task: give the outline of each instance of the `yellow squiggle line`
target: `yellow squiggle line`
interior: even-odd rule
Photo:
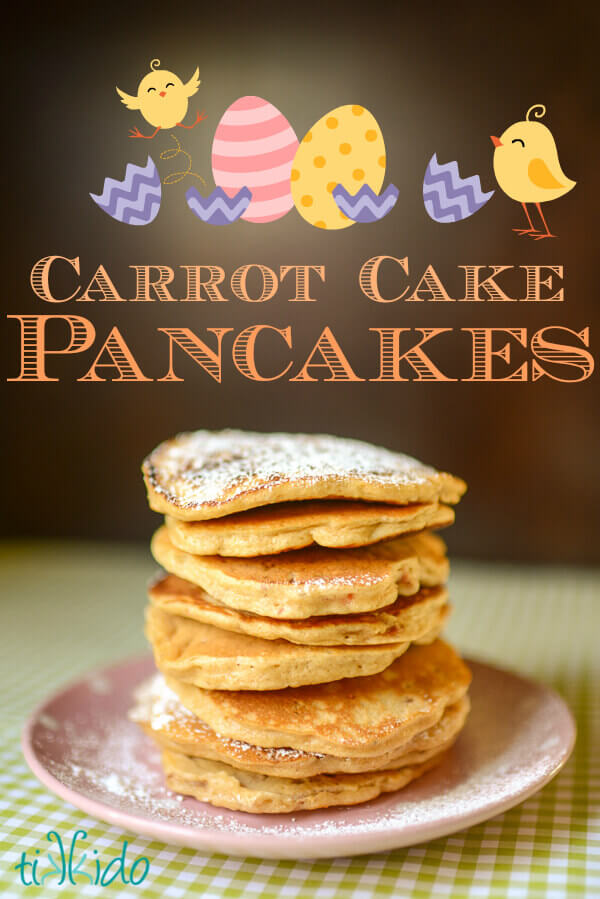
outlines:
[[[180,142],[174,133],[170,135],[176,143],[176,147],[162,151],[160,154],[160,160],[168,160],[176,157],[177,155],[182,154],[188,159],[188,168],[184,171],[180,171],[171,173],[164,178],[162,184],[169,185],[178,183],[188,176],[198,178],[205,187],[207,183],[200,174],[191,171],[192,161],[191,155],[187,151],[183,150]]]

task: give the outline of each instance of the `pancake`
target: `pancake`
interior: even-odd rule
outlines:
[[[438,639],[428,646],[411,645],[407,652],[379,674],[336,681],[332,683],[284,689],[275,692],[204,690],[168,676],[167,683],[187,709],[200,718],[215,732],[225,737],[263,747],[287,747],[344,758],[362,758],[393,751],[439,721],[446,707],[457,702],[466,694],[471,678],[469,669],[449,645]]]
[[[158,673],[136,690],[136,704],[129,714],[130,719],[139,724],[161,747],[189,756],[224,762],[242,770],[275,776],[296,778],[335,773],[354,773],[391,768],[420,763],[450,746],[462,728],[469,710],[469,701],[467,696],[445,709],[438,722],[393,751],[364,758],[339,758],[322,754],[309,753],[287,747],[272,748],[258,747],[242,741],[228,739],[214,732],[200,719],[184,708],[175,693],[167,686],[163,676]]]
[[[187,683],[210,690],[277,690],[311,684],[320,684],[342,679],[366,676],[382,671],[409,648],[408,641],[366,646],[303,646],[283,640],[266,640],[220,629],[191,619],[169,614],[153,606],[146,609],[146,635],[152,646],[157,667],[164,673]],[[437,637],[439,629],[422,637],[423,642],[430,642]]]
[[[170,540],[167,529],[164,525],[153,535],[151,550],[158,563],[169,572],[197,585],[226,606],[273,618],[308,618],[315,615],[348,614],[376,609],[392,604],[399,595],[410,595],[417,592],[421,586],[436,586],[447,580],[448,568],[444,543],[438,536],[425,532],[378,543],[369,547],[339,550],[313,546],[280,554],[245,559],[195,555],[178,550]]]
[[[396,506],[380,503],[322,500],[315,501],[284,502],[205,521],[183,521],[167,516],[166,523],[172,543],[179,549],[193,554],[247,557],[277,553],[317,544],[324,547],[343,548],[367,545],[405,533],[447,526],[454,522],[454,512],[450,507],[434,503],[417,503],[404,506]]]
[[[365,645],[395,642],[414,642],[433,630],[442,627],[451,608],[447,602],[448,593],[445,587],[422,588],[418,593],[399,598],[391,605],[375,611],[348,615],[317,616],[303,619],[276,619],[228,608],[196,586],[174,575],[166,575],[158,578],[149,588],[149,598],[153,605],[165,612],[188,618],[223,629],[269,640],[283,639],[298,644],[316,646]]]
[[[387,771],[356,774],[331,774],[296,780],[246,772],[223,763],[199,758],[192,758],[166,749],[162,755],[162,764],[165,772],[167,786],[174,791],[220,807],[252,813],[280,813],[325,808],[338,805],[353,805],[373,799],[383,793],[400,789],[429,770],[443,759],[444,753],[437,754],[423,763]]]
[[[183,520],[211,519],[278,502],[321,499],[354,499],[397,504],[440,502],[457,503],[467,487],[461,479],[427,466],[413,458],[359,441],[324,435],[261,433],[226,430],[221,432],[199,431],[181,434],[160,444],[144,461],[142,468],[151,508],[158,512]]]

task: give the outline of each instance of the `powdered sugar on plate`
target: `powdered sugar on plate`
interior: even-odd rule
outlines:
[[[474,676],[471,692],[472,712],[457,742],[440,765],[404,789],[361,805],[285,815],[254,815],[232,812],[179,796],[166,788],[156,746],[128,716],[136,688],[153,673],[152,661],[148,658],[126,662],[104,672],[112,688],[106,693],[96,693],[85,679],[51,698],[27,724],[23,742],[26,759],[38,777],[53,790],[88,813],[161,840],[214,851],[274,858],[328,857],[404,846],[452,832],[507,809],[538,789],[557,772],[569,756],[574,740],[574,726],[570,713],[560,697],[543,687],[486,665],[470,662]],[[174,713],[167,693],[162,714]]]

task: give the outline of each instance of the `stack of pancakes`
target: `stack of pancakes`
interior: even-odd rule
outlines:
[[[160,673],[140,688],[131,715],[160,746],[168,785],[174,790],[226,808],[257,812],[284,812],[361,802],[403,786],[432,767],[455,740],[467,716],[470,673],[455,651],[438,637],[450,611],[445,583],[449,568],[443,541],[431,531],[450,524],[466,484],[410,458],[357,441],[324,436],[201,431],[181,435],[158,446],[143,465],[150,506],[167,517],[151,542],[153,555],[166,572],[150,586],[145,629]]]

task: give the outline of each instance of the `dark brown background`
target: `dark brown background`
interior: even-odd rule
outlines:
[[[146,374],[158,379],[166,372],[165,339],[155,328],[169,326],[241,328],[259,322],[294,327],[296,371],[325,324],[330,324],[357,372],[367,379],[376,373],[377,345],[369,326],[490,327],[592,326],[592,348],[597,355],[597,239],[599,126],[596,94],[598,13],[580,3],[555,11],[553,5],[427,4],[265,4],[97,4],[23,4],[22,20],[10,31],[19,83],[10,85],[10,99],[19,102],[3,135],[10,192],[3,214],[9,226],[5,312],[71,313],[89,316],[102,339],[118,323]],[[139,472],[140,459],[160,440],[181,429],[233,426],[263,430],[322,431],[355,436],[408,452],[465,477],[471,486],[448,538],[453,551],[471,557],[598,562],[599,451],[598,378],[574,386],[544,379],[534,384],[328,384],[252,383],[239,376],[228,358],[220,387],[183,356],[177,364],[185,383],[113,384],[76,383],[96,355],[99,345],[85,354],[51,360],[48,371],[62,381],[48,384],[4,383],[3,527],[5,534],[147,539],[156,518],[147,510]],[[203,84],[194,101],[209,117],[191,133],[177,129],[199,170],[211,183],[210,146],[216,123],[229,103],[245,93],[266,97],[288,117],[299,137],[330,108],[347,103],[367,105],[383,128],[388,158],[387,178],[401,188],[397,208],[381,224],[328,234],[309,227],[295,211],[267,227],[240,222],[224,230],[201,225],[184,206],[185,183],[165,188],[160,216],[147,228],[132,228],[115,223],[92,203],[87,192],[101,192],[104,176],[121,177],[127,162],[144,162],[149,151],[155,157],[172,142],[165,132],[151,142],[129,141],[128,128],[146,123],[121,105],[113,87],[134,93],[153,56],[186,79],[198,64]],[[286,303],[289,286],[268,304],[43,304],[27,286],[32,263],[49,253],[80,257],[83,273],[90,276],[101,261],[127,297],[134,293],[130,264],[221,264],[229,274],[240,264],[259,261],[278,269],[280,264],[322,263],[328,277],[313,305]],[[560,238],[537,243],[512,235],[523,211],[499,191],[482,211],[462,224],[442,226],[431,221],[423,211],[422,175],[433,151],[443,161],[458,158],[462,174],[480,173],[484,190],[495,188],[490,137],[520,118],[533,103],[545,103],[564,169],[579,184],[569,195],[545,207],[549,222]],[[378,252],[408,257],[415,275],[432,262],[451,288],[459,289],[459,264],[564,264],[567,299],[564,304],[371,304],[357,289],[359,264]],[[455,338],[435,352],[440,365],[468,376],[469,344]],[[4,324],[6,377],[18,375],[18,326],[14,321]]]

